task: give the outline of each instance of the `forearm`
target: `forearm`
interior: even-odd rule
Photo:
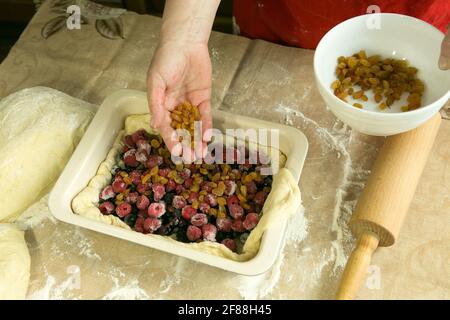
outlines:
[[[182,41],[192,43],[206,43],[209,38],[214,19],[220,0],[167,0],[165,6],[161,30],[160,41]]]

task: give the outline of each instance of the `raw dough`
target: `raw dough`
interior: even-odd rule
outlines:
[[[24,299],[27,292],[30,274],[30,257],[26,243],[24,239],[24,232],[19,230],[14,224],[0,224],[0,300],[13,299]]]
[[[0,221],[12,222],[26,208],[47,193],[61,172],[95,112],[95,106],[69,96],[54,89],[43,87],[28,88],[5,97],[0,102],[0,189],[3,195],[8,197],[8,201],[0,201]]]
[[[181,246],[192,248],[215,255],[238,261],[246,261],[252,258],[257,254],[262,236],[265,230],[279,219],[283,215],[287,216],[293,214],[301,203],[300,191],[297,184],[289,170],[281,168],[273,178],[272,192],[269,195],[263,208],[264,213],[256,228],[251,232],[243,248],[243,252],[239,254],[233,252],[223,245],[219,243],[206,241],[198,243],[183,243],[166,236],[150,234],[148,236],[162,239]],[[111,169],[116,163],[116,158],[120,149],[123,145],[122,138],[125,134],[129,134],[134,132],[139,129],[144,128],[151,134],[159,134],[149,128],[150,114],[136,115],[127,117],[125,124],[125,129],[120,132],[105,160],[100,166],[96,176],[89,182],[88,186],[79,193],[72,201],[72,208],[75,213],[92,219],[98,220],[124,228],[130,229],[131,228],[118,218],[113,216],[106,216],[102,215],[97,207],[100,193],[103,188],[108,185],[111,179]],[[285,160],[285,156],[280,153],[278,166],[284,166]],[[251,149],[257,147],[251,144],[247,146]],[[276,151],[273,149],[269,151],[269,155]]]

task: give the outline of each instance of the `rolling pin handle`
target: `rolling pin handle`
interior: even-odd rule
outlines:
[[[356,246],[348,260],[345,270],[344,270],[340,286],[337,294],[336,299],[341,300],[349,300],[354,298],[361,284],[366,279],[367,271],[371,261],[372,255],[378,246],[379,242],[378,236],[372,232],[366,231],[360,235]]]

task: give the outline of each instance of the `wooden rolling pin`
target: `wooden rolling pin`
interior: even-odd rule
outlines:
[[[373,252],[379,246],[390,246],[394,244],[398,236],[403,221],[407,212],[441,122],[440,114],[438,113],[428,121],[416,129],[400,134],[388,137],[379,153],[365,188],[360,197],[350,222],[350,227],[357,240],[357,244],[347,262],[336,299],[353,299],[366,276]]]

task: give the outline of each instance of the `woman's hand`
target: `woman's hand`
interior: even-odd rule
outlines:
[[[182,153],[185,161],[194,161],[193,153],[190,147],[181,146],[175,138],[175,133],[171,126],[170,112],[179,104],[186,101],[198,107],[200,112],[202,128],[202,139],[201,148],[196,148],[195,153],[197,157],[203,157],[206,150],[206,144],[211,138],[203,134],[212,128],[211,103],[211,81],[212,76],[211,63],[207,45],[215,15],[220,0],[166,0],[162,23],[159,43],[148,71],[147,83],[148,89],[148,99],[150,110],[152,114],[152,126],[159,131],[172,155],[178,156]]]
[[[169,41],[158,45],[148,72],[148,97],[152,118],[152,126],[160,132],[169,150],[176,156],[181,154],[181,145],[174,149],[178,141],[174,139],[175,133],[171,126],[170,112],[179,104],[188,101],[193,105],[198,106],[201,115],[202,133],[212,128],[211,105],[211,64],[207,43],[197,43],[191,44],[180,41]],[[186,161],[193,158],[191,148],[183,147],[182,154]],[[202,156],[206,148],[208,137],[204,137],[201,150],[197,150],[197,157]]]

